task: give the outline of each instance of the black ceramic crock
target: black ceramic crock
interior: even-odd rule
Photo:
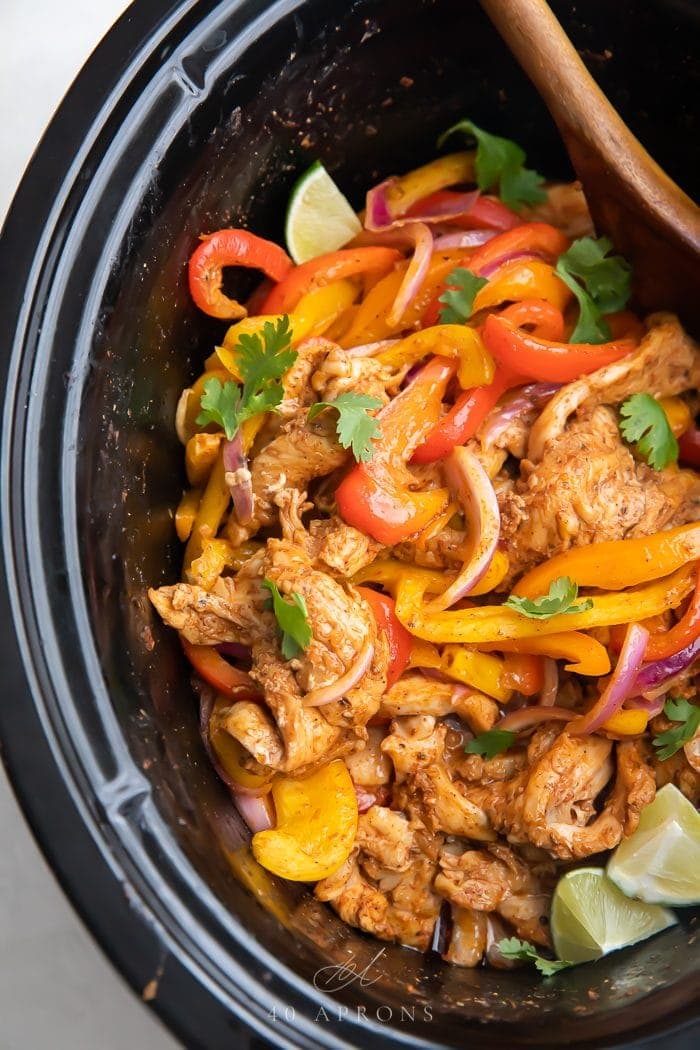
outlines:
[[[182,488],[182,456],[172,427],[177,398],[223,329],[194,310],[186,293],[185,262],[200,232],[240,222],[279,239],[284,205],[295,174],[319,157],[358,206],[367,185],[430,158],[437,134],[463,114],[524,144],[535,167],[557,177],[571,174],[550,118],[473,0],[317,0],[279,3],[138,0],[90,59],[39,147],[6,222],[0,255],[0,323],[5,404],[2,462],[3,539],[6,569],[0,651],[4,685],[0,717],[7,767],[29,819],[61,882],[95,935],[138,992],[148,986],[155,1007],[188,1046],[365,1047],[519,1047],[661,1045],[679,1048],[697,1045],[700,961],[693,918],[648,942],[545,982],[528,969],[506,972],[451,968],[406,949],[378,943],[347,927],[300,888],[252,876],[240,846],[245,837],[201,749],[188,673],[174,635],[161,627],[145,597],[146,586],[175,580],[180,558],[171,513]],[[588,64],[648,148],[691,193],[697,190],[697,101],[698,7],[682,0],[584,0],[554,5]],[[344,984],[317,971],[352,961],[365,978]]]

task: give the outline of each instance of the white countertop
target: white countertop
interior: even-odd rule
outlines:
[[[0,1050],[176,1050],[177,1045],[155,1017],[118,976],[71,909],[31,837],[0,765],[0,1018]],[[0,224],[4,217],[19,179],[52,113],[92,49],[128,5],[121,0],[0,0],[0,38],[3,42],[3,57],[0,66],[0,126],[3,130],[0,157]]]

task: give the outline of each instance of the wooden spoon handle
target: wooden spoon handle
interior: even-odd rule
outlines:
[[[642,306],[679,308],[679,303],[686,304],[689,293],[697,300],[700,251],[700,210],[657,164],[623,122],[587,70],[547,3],[542,0],[480,0],[482,6],[543,98],[564,139],[571,160],[584,189],[597,230],[611,235],[617,249],[631,258],[639,277],[635,291]],[[660,267],[661,259],[651,270],[644,258],[650,252],[662,252],[666,266]],[[660,268],[669,273],[670,280],[661,287],[657,273]],[[670,254],[669,243],[676,245]]]

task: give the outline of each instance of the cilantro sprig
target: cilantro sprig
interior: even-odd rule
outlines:
[[[480,755],[489,760],[502,753],[508,751],[515,741],[517,733],[507,730],[492,729],[481,733],[467,743],[465,747],[465,753]]]
[[[346,449],[351,448],[356,462],[368,462],[373,458],[374,452],[372,441],[380,436],[380,428],[376,419],[369,414],[373,410],[381,407],[381,400],[366,394],[349,392],[340,395],[332,402],[318,402],[309,409],[307,420],[311,421],[322,412],[328,409],[335,409],[338,414],[336,430],[341,446]]]
[[[232,440],[243,422],[260,413],[276,409],[285,395],[281,379],[296,360],[297,353],[290,348],[292,333],[288,316],[284,315],[274,324],[270,321],[265,322],[261,333],[240,335],[236,350],[236,362],[243,385],[230,380],[223,383],[216,376],[206,380],[200,402],[201,410],[196,421],[199,425],[214,423],[222,427],[228,440]]]
[[[660,470],[679,459],[679,447],[662,406],[649,393],[638,393],[628,398],[620,408],[621,417],[620,430],[624,438],[631,443],[635,443],[639,452],[653,469]]]
[[[631,266],[622,256],[609,254],[613,244],[606,238],[583,237],[573,242],[570,248],[558,258],[555,270],[557,274],[576,296],[579,304],[579,318],[569,340],[573,343],[588,343],[597,344],[611,340],[611,329],[602,315],[623,309],[628,302],[631,288]]]
[[[653,740],[653,744],[657,751],[657,758],[663,761],[671,757],[686,743],[693,739],[700,725],[700,706],[692,704],[684,698],[669,698],[664,705],[663,712],[669,720],[680,724],[656,736]]]
[[[464,324],[472,315],[474,301],[478,291],[488,283],[488,279],[474,275],[469,269],[462,267],[457,267],[450,273],[446,279],[447,290],[439,297],[439,302],[445,304],[444,308],[440,311],[439,319],[441,324]]]
[[[578,586],[574,580],[568,577],[559,577],[550,584],[548,594],[533,599],[512,595],[504,602],[504,606],[510,608],[524,616],[533,619],[546,619],[556,615],[565,614],[573,614],[586,611],[592,607],[592,600],[588,598],[582,600],[579,604],[575,604],[578,593]]]
[[[291,602],[285,599],[274,582],[266,578],[261,585],[270,591],[272,608],[281,634],[281,651],[285,659],[289,660],[297,656],[300,652],[308,647],[313,637],[311,628],[308,622],[308,613],[305,598],[296,592],[290,594]]]
[[[549,977],[574,964],[564,960],[549,960],[540,955],[532,944],[514,937],[499,940],[497,947],[505,958],[517,961],[533,962],[538,971],[544,976]]]
[[[471,143],[476,142],[475,170],[477,184],[480,190],[496,189],[503,203],[517,211],[521,206],[539,203],[547,198],[541,185],[545,179],[535,171],[524,167],[526,153],[513,141],[488,133],[469,120],[464,119],[451,126],[438,140],[438,147],[442,146],[448,138],[457,133],[464,134]]]

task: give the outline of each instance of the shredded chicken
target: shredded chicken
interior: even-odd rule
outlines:
[[[515,577],[535,564],[572,547],[602,541],[649,535],[667,527],[700,519],[700,477],[695,472],[673,468],[657,471],[637,462],[621,438],[615,413],[604,405],[581,411],[558,438],[547,443],[539,463],[522,460],[521,477],[512,491],[507,491],[500,497],[501,533],[510,561],[510,572],[501,589],[508,589]]]
[[[436,718],[455,713],[477,734],[492,728],[498,717],[498,706],[494,700],[477,691],[453,683],[427,678],[418,672],[405,675],[388,690],[382,699],[379,711],[380,718],[397,718],[416,715],[430,715]]]
[[[261,580],[241,571],[236,578],[219,577],[211,591],[198,586],[182,583],[148,590],[149,598],[165,623],[181,632],[188,642],[197,645],[213,645],[226,642],[235,642],[248,645],[261,638],[271,642],[275,635],[274,617],[265,609],[267,594],[261,586]]]
[[[390,400],[389,391],[394,392],[399,377],[395,370],[370,357],[359,357],[336,345],[318,366],[311,378],[311,386],[319,401],[332,402],[346,392],[361,393],[377,398],[385,405]]]

